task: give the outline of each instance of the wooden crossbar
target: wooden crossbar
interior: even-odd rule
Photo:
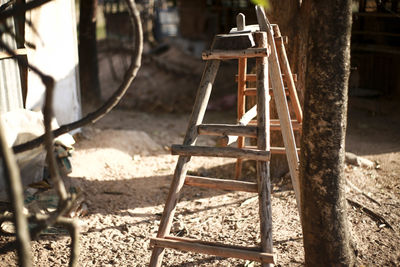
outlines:
[[[257,93],[257,89],[255,88],[246,88],[244,91],[244,95],[247,96],[256,96]],[[285,88],[285,93],[288,97],[290,95],[289,92],[289,90]],[[273,90],[271,89],[270,88],[269,93],[272,97],[273,93]]]
[[[276,260],[274,254],[262,252],[258,252],[244,248],[236,248],[224,246],[220,246],[217,244],[213,244],[211,243],[207,244],[196,242],[189,242],[185,239],[175,237],[174,239],[160,238],[152,238],[149,245],[156,247],[160,247],[171,248],[184,251],[194,252],[211,255],[224,257],[231,258],[237,258],[247,260],[260,262],[265,263],[270,263],[274,264]]]
[[[222,243],[223,242],[209,241],[201,240],[192,238],[184,237],[166,236],[165,239],[183,241],[191,243],[196,243],[205,245],[222,247],[236,249],[245,250],[250,251],[261,252],[261,248],[258,246],[245,246],[237,245]]]
[[[250,81],[255,82],[257,78],[256,75],[257,74],[246,74],[244,81]],[[292,75],[294,82],[297,82],[297,74],[292,74]],[[238,80],[238,75],[235,75],[235,81],[238,82],[239,78]],[[287,79],[286,78],[285,74],[282,74],[283,79]]]
[[[232,191],[237,191],[250,192],[257,193],[257,183],[241,181],[233,180],[229,180],[196,176],[186,175],[185,185],[216,189]]]
[[[273,154],[286,154],[286,150],[285,147],[270,147],[270,153]],[[255,147],[257,146],[246,146],[246,148],[253,149],[257,148]],[[300,153],[300,149],[298,147],[297,149],[297,153]]]
[[[172,155],[191,156],[217,157],[235,158],[255,160],[262,161],[269,161],[270,157],[270,152],[261,150],[249,149],[244,149],[229,147],[215,147],[197,146],[172,145],[171,150]]]
[[[214,124],[203,124],[198,126],[198,133],[201,135],[222,136],[226,136],[230,135],[237,136],[242,136],[251,137],[255,138],[257,133],[257,128],[255,125],[249,126],[240,125]]]
[[[281,130],[281,128],[280,121],[276,119],[271,119],[270,122],[270,130],[272,131],[276,131]],[[293,130],[301,130],[302,124],[297,122],[297,120],[291,120],[291,122]],[[249,122],[249,126],[253,126],[257,124],[257,121],[255,120],[253,120]]]
[[[206,51],[202,53],[202,59],[205,60],[210,60],[215,59],[222,60],[231,59],[248,58],[263,57],[267,57],[270,51],[266,48],[247,48],[249,49],[237,50],[216,50]]]

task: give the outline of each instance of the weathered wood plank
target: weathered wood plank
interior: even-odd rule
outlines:
[[[235,50],[212,50],[206,51],[202,53],[202,59],[205,60],[219,59],[220,60],[229,59],[248,58],[263,57],[267,57],[270,51],[266,48],[247,48],[249,49]]]

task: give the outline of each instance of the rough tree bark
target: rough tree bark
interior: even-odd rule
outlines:
[[[97,0],[81,0],[80,3],[79,35],[79,68],[81,93],[83,98],[87,101],[94,103],[100,102],[101,94],[100,87],[97,54],[96,31],[96,20]]]
[[[309,32],[307,62],[306,88],[304,96],[304,113],[303,130],[301,144],[300,174],[302,207],[302,221],[306,266],[349,266],[354,265],[354,257],[350,245],[349,234],[346,209],[344,168],[346,119],[347,111],[347,92],[350,62],[351,6],[351,0],[333,0],[329,2],[314,0],[306,0],[304,4],[309,16]]]

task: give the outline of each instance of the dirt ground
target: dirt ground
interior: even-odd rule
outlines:
[[[66,179],[84,192],[88,214],[79,218],[81,229],[81,244],[80,266],[147,266],[150,257],[149,239],[156,235],[177,158],[170,155],[169,148],[171,144],[181,144],[190,113],[147,112],[135,111],[122,105],[96,124],[83,129],[71,159],[73,171]],[[346,164],[345,173],[348,180],[379,203],[374,202],[350,187],[346,188],[347,198],[358,203],[382,216],[389,225],[372,218],[363,210],[348,204],[349,224],[358,266],[400,266],[400,119],[396,113],[388,113],[350,106],[346,150],[377,163],[377,168],[367,169]],[[172,231],[174,235],[238,245],[257,246],[259,242],[258,200],[255,194],[185,187],[177,208]],[[278,266],[302,266],[304,261],[301,227],[295,203],[294,193],[288,178],[272,177],[273,240]],[[62,234],[42,235],[41,240],[32,242],[35,266],[66,266],[68,261],[70,238]],[[165,266],[259,266],[258,263],[176,251],[167,249],[163,262]],[[234,159],[192,157],[190,165],[190,173],[202,176],[228,178],[233,177]],[[206,122],[234,122],[234,112],[212,111],[206,115]],[[0,266],[15,266],[15,252],[4,253],[0,254]],[[253,162],[246,162],[242,180],[255,181],[255,170]],[[198,144],[214,146],[216,139],[200,137]],[[0,241],[2,246],[12,240],[12,236],[2,235]],[[150,79],[154,79],[143,71],[137,79]],[[137,101],[131,93],[124,102]]]

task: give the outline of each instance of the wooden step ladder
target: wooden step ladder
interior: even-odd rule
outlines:
[[[297,162],[289,161],[296,176],[292,179],[297,179],[297,168],[298,161],[296,147],[284,89],[274,40],[272,36],[272,29],[261,9],[256,9],[259,20],[260,27],[253,25],[245,27],[243,14],[238,15],[238,27],[233,29],[230,34],[216,35],[211,50],[203,53],[203,59],[207,61],[199,87],[185,137],[182,145],[173,145],[171,149],[173,155],[179,156],[156,238],[151,238],[150,245],[153,249],[149,266],[161,266],[165,248],[169,248],[224,257],[230,257],[253,261],[261,262],[263,266],[273,266],[275,259],[272,244],[271,187],[269,173],[269,161],[271,152],[269,138],[269,134],[271,126],[269,115],[269,75],[272,85],[275,101],[280,103],[278,110],[281,131],[286,139],[285,146],[287,154],[296,155]],[[184,185],[258,193],[260,222],[261,247],[257,249],[245,247],[171,236],[170,232],[179,196]],[[256,58],[256,87],[257,105],[250,110],[256,113],[257,121],[256,125],[202,124],[213,85],[221,60],[232,59],[240,60],[249,58]],[[240,159],[256,160],[257,183],[193,176],[187,175],[188,164],[192,156],[219,157],[228,157]],[[257,137],[257,148],[226,147],[208,147],[195,145],[198,135],[240,136]],[[249,121],[255,117],[244,114],[242,119],[247,120],[251,117]]]
[[[293,110],[295,114],[296,120],[291,120],[291,125],[294,131],[301,131],[303,117],[301,107],[297,93],[295,83],[297,80],[297,75],[292,73],[289,64],[284,43],[287,43],[287,39],[281,35],[278,25],[274,24],[272,27],[274,35],[275,46],[276,54],[278,58],[283,81],[285,86],[285,95],[290,98]],[[238,85],[237,120],[239,124],[244,125],[248,124],[250,125],[258,123],[253,120],[248,121],[250,114],[256,115],[256,112],[251,113],[251,108],[249,111],[247,120],[243,120],[243,117],[246,113],[246,98],[252,96],[256,96],[256,88],[247,88],[247,82],[253,82],[257,79],[256,74],[247,74],[247,58],[240,58],[238,61],[238,75],[236,75],[236,81]],[[227,146],[237,141],[237,146],[240,148],[246,147],[245,142],[246,136],[224,136],[220,141],[220,145]],[[235,178],[239,180],[242,170],[242,159],[237,159],[235,171]],[[270,120],[270,131],[281,131],[279,120]],[[271,154],[285,154],[286,152],[285,147],[271,147]],[[273,88],[269,88],[269,94],[272,96],[274,92]]]

